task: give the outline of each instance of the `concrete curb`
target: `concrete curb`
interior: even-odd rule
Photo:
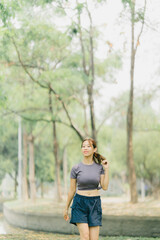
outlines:
[[[22,212],[21,210],[14,209],[7,206],[7,201],[3,207],[4,216],[8,223],[15,226],[23,228],[32,230],[52,232],[66,234],[77,234],[78,230],[76,226],[64,221],[63,216],[59,214],[39,213]],[[109,216],[103,215],[102,227],[100,227],[100,236],[133,236],[154,237],[160,237],[160,217],[149,217],[127,216]]]
[[[13,201],[15,199],[6,199],[2,198],[4,199],[0,199],[0,212],[3,212],[3,206],[4,202],[9,201]]]

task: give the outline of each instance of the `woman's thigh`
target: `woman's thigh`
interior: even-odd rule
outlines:
[[[89,228],[88,223],[77,223],[77,226],[79,230],[80,236],[80,240],[90,240],[89,235]]]
[[[96,227],[89,227],[89,240],[98,240],[99,238],[99,226],[94,226]]]

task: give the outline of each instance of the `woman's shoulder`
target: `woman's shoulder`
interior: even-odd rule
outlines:
[[[100,167],[101,165],[102,167],[101,163],[99,163],[95,162],[96,165]]]
[[[80,166],[80,162],[78,163],[73,165],[72,168],[73,169],[78,169]]]
[[[103,168],[102,164],[98,163],[95,162],[96,167],[102,169]]]

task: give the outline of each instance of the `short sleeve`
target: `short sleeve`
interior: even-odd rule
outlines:
[[[105,172],[102,165],[101,164],[100,175],[104,175],[105,173]]]
[[[71,170],[70,177],[71,178],[76,179],[77,177],[77,175],[76,166],[73,166]]]

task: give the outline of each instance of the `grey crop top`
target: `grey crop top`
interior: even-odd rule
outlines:
[[[85,164],[81,162],[72,167],[71,171],[70,178],[77,179],[77,184],[78,190],[88,190],[99,189],[102,187],[99,187],[100,179],[100,175],[105,173],[102,165],[94,162],[93,164],[89,165]]]

